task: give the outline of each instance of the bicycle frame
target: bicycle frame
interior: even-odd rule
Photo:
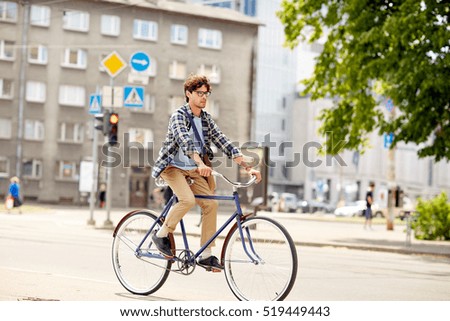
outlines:
[[[216,232],[190,259],[197,259],[203,252],[229,225],[234,220],[236,220],[237,227],[239,230],[242,244],[245,252],[251,261],[256,264],[260,262],[260,258],[256,253],[253,247],[253,243],[248,230],[246,231],[249,242],[249,246],[252,253],[251,255],[245,243],[244,233],[242,228],[241,221],[243,214],[239,198],[239,194],[235,188],[232,196],[204,195],[195,195],[195,198],[218,200],[234,201],[236,206],[236,211],[230,217]],[[141,248],[150,235],[157,223],[167,216],[173,204],[177,202],[177,198],[174,194],[166,205],[154,224],[151,226],[143,239],[136,249],[136,254],[140,256],[165,259],[161,254],[146,253],[141,251]],[[190,251],[185,226],[182,218],[180,224],[184,245],[184,250]],[[175,256],[172,260],[177,260]]]

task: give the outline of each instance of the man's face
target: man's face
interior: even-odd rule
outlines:
[[[186,94],[189,99],[189,104],[198,108],[202,109],[206,107],[207,99],[207,97],[209,94],[205,85],[202,85],[204,86],[198,88],[192,92],[186,91]]]

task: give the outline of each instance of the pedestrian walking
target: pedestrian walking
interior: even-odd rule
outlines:
[[[366,194],[366,203],[365,218],[364,229],[370,228],[368,229],[373,230],[372,225],[372,211],[371,207],[373,203],[373,194],[375,186],[375,185],[372,181],[369,185],[369,186],[368,190]]]
[[[19,214],[22,214],[21,207],[23,203],[23,202],[20,196],[20,181],[18,177],[15,176],[10,179],[9,191],[8,196],[11,200],[12,197],[12,207],[14,208],[18,208],[19,210]],[[8,208],[8,213],[10,213],[10,208],[6,207]]]

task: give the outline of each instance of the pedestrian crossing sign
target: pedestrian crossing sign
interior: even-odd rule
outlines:
[[[101,95],[99,94],[92,94],[90,95],[89,106],[89,114],[96,114],[101,113],[102,106]]]
[[[133,86],[125,86],[124,89],[124,107],[135,108],[143,108],[144,104],[144,89],[143,87]]]

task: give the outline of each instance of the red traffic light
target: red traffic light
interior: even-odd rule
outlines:
[[[114,113],[112,113],[109,118],[109,120],[110,124],[114,125],[118,123],[119,122],[119,118],[118,114]]]

